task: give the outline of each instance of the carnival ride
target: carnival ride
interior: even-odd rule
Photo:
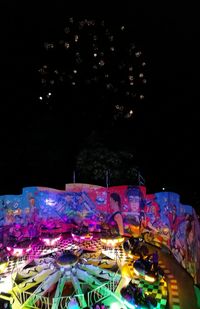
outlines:
[[[131,237],[127,239],[126,240],[123,244],[123,248],[125,252],[129,255],[129,257],[137,256],[144,257],[148,255],[149,251],[148,247],[147,247],[143,238]]]
[[[12,309],[27,308],[51,309],[78,308],[86,308],[94,306],[99,303],[106,308],[105,301],[109,299],[110,308],[112,303],[117,303],[119,308],[138,308],[138,303],[146,303],[150,302],[150,296],[146,296],[138,301],[136,296],[134,302],[127,297],[131,280],[136,280],[139,287],[148,293],[148,284],[144,287],[145,276],[141,278],[140,274],[136,273],[138,256],[136,253],[140,251],[145,253],[145,243],[139,239],[134,239],[118,236],[110,238],[109,233],[107,236],[90,232],[85,228],[81,228],[77,231],[73,229],[68,235],[60,233],[44,233],[39,235],[33,239],[22,239],[13,243],[9,238],[2,249],[5,253],[0,265],[0,299],[10,302]],[[163,303],[167,304],[167,286],[163,278],[158,277],[164,282]],[[152,296],[152,301],[160,306],[160,299]],[[142,245],[144,250],[141,251]]]
[[[152,309],[157,307],[157,301],[154,296],[143,292],[143,289],[138,287],[136,284],[131,281],[130,281],[128,285],[127,286],[122,288],[120,292],[128,308],[133,309],[131,308],[135,308]]]
[[[86,226],[82,225],[81,227],[77,228],[77,227],[72,230],[71,235],[74,241],[81,242],[85,241],[89,241],[93,239],[93,235],[90,231],[89,233],[89,228]]]
[[[142,277],[145,280],[150,282],[154,282],[164,277],[164,273],[162,269],[158,266],[157,265],[156,270],[153,262],[148,256],[144,258],[139,258],[139,259],[133,262],[134,269],[134,273],[138,276]]]

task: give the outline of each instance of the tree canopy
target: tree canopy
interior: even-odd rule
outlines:
[[[91,146],[88,146],[82,149],[77,156],[76,161],[76,168],[77,182],[92,183],[105,186],[108,185],[119,185],[138,184],[138,178],[139,174],[138,169],[135,162],[135,158],[133,154],[125,150],[114,150],[110,149],[106,146],[100,143],[97,143]]]

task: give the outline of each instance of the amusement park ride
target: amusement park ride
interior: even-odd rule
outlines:
[[[8,301],[13,309],[26,308],[42,308],[46,309],[67,308],[165,308],[167,304],[167,285],[163,276],[163,273],[160,268],[154,269],[145,240],[138,238],[123,236],[112,236],[107,232],[101,233],[89,232],[87,227],[82,226],[64,233],[58,233],[56,229],[49,230],[31,239],[21,238],[19,242],[18,239],[8,238],[5,246],[2,245],[1,251],[0,278],[0,298],[6,303]],[[154,293],[149,292],[152,289]]]
[[[200,229],[194,209],[188,205],[181,204],[177,194],[164,192],[153,194],[146,194],[145,187],[123,186],[106,188],[85,184],[67,184],[64,191],[40,187],[24,188],[22,194],[18,196],[0,196],[0,308],[25,309],[73,309],[77,308],[96,309],[148,309],[155,308],[160,309],[176,307],[180,305],[178,289],[178,276],[174,279],[174,266],[180,266],[196,285],[200,281],[199,256],[200,238]],[[174,265],[169,263],[174,256]]]

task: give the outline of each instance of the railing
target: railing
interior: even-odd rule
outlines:
[[[36,294],[26,291],[20,291],[17,284],[15,284],[15,295],[20,303],[22,305],[26,303],[27,303],[27,307],[34,309],[35,308],[46,309],[50,309],[55,306],[55,307],[60,309],[64,309],[68,308],[68,305],[72,297],[76,299],[79,304],[85,303],[84,302],[84,294],[81,294],[63,297],[51,298],[47,296],[44,296]],[[119,281],[118,276],[118,272],[116,272],[115,277],[111,280],[94,289],[87,294],[87,299],[86,299],[88,307],[95,303],[102,301],[102,300],[111,295],[111,293],[114,293]]]
[[[87,297],[88,307],[89,307],[93,304],[99,302],[108,296],[110,296],[109,283],[111,282],[107,282],[89,292],[88,293]]]
[[[96,303],[101,301],[115,292],[121,277],[119,269],[111,280],[104,283],[100,286],[87,293],[87,297],[84,299],[84,294],[73,295],[64,297],[55,297],[53,298],[36,294],[26,291],[21,291],[15,281],[13,279],[13,287],[15,287],[14,297],[16,297],[21,305],[22,307],[26,302],[27,307],[34,309],[48,309],[55,308],[64,309],[68,308],[68,305],[72,297],[76,299],[79,304],[83,304],[85,299],[86,301],[88,307]],[[25,256],[20,258],[20,263],[24,260],[28,260],[35,258],[34,256],[28,257],[28,259]],[[119,261],[120,259],[118,255],[116,255],[116,261]],[[12,272],[16,272],[16,267]]]
[[[109,281],[96,288],[89,292],[88,293],[87,297],[88,307],[92,306],[91,305],[101,301],[107,297],[111,295],[111,293],[114,293],[119,283],[119,279],[118,281],[119,275],[119,270],[118,270],[112,280]]]
[[[61,297],[53,298],[52,299],[49,297],[36,294],[25,291],[24,291],[20,293],[20,297],[19,298],[19,293],[16,293],[17,297],[18,295],[18,299],[22,306],[26,301],[27,303],[27,307],[31,308],[50,309],[54,306],[57,308],[61,309],[65,309],[68,308],[68,305],[72,297],[72,296]],[[74,297],[76,299],[78,303],[83,303],[84,298],[84,294],[80,294],[78,295],[73,295],[73,299]],[[30,299],[30,302],[27,301]]]

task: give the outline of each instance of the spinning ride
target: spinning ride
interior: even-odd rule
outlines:
[[[150,259],[147,256],[145,259],[141,258],[135,261],[133,265],[134,267],[134,273],[138,276],[149,282],[154,282],[159,280],[163,278],[164,277],[164,273],[162,269],[158,266],[155,267],[154,262]]]

